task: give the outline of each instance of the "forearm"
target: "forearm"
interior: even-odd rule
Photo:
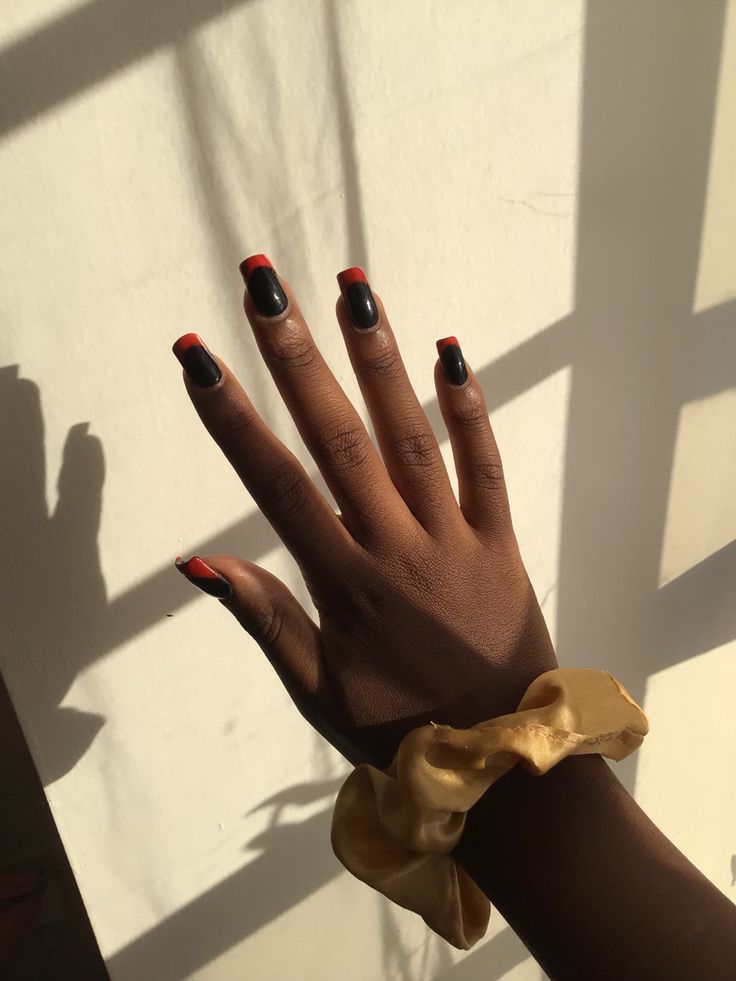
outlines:
[[[736,978],[736,907],[662,834],[631,797],[603,759],[596,755],[565,759],[543,777],[532,776],[516,767],[498,781],[468,814],[466,830],[454,854],[509,923],[552,979],[584,979],[588,981],[651,981],[655,978],[682,981],[703,978],[716,981]]]

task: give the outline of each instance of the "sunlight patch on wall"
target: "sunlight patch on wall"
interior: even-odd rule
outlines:
[[[736,110],[736,0],[731,0],[727,9],[724,27],[718,95],[717,99],[700,258],[694,301],[694,313],[736,297],[736,266],[733,260],[733,245],[736,240],[736,183],[733,178],[736,167],[736,126],[733,121]]]
[[[733,503],[736,486],[736,428],[732,425],[736,412],[736,388],[703,400],[686,404],[680,415],[671,480],[659,577],[661,587],[736,538],[736,514]]]
[[[2,22],[0,26],[0,45],[5,48],[22,39],[30,37],[34,32],[42,30],[57,20],[85,5],[84,0],[27,0],[20,4],[4,4]]]
[[[650,730],[639,751],[636,800],[655,823],[689,858],[697,855],[699,869],[732,900],[736,900],[736,842],[732,830],[736,822],[736,786],[723,766],[723,759],[733,759],[736,749],[736,733],[733,724],[736,641],[668,668],[649,678],[645,707],[650,723]],[[676,779],[672,763],[676,761]]]

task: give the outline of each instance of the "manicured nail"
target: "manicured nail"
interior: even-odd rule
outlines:
[[[195,333],[188,333],[179,338],[174,344],[172,350],[189,376],[197,384],[203,387],[210,387],[216,384],[222,378],[222,372],[211,356],[202,339]]]
[[[360,329],[368,329],[376,325],[378,321],[378,309],[365,273],[361,267],[353,267],[340,272],[337,276],[338,283],[353,324]]]
[[[437,340],[436,345],[445,373],[450,382],[455,385],[462,385],[467,379],[468,375],[461,349],[456,338],[452,336]]]
[[[250,257],[241,262],[239,268],[247,289],[260,313],[268,318],[282,314],[288,304],[288,300],[269,259],[264,254],[258,254]]]
[[[178,556],[175,561],[176,567],[196,586],[208,594],[221,599],[229,600],[232,596],[232,588],[230,584],[225,578],[210,567],[199,556],[194,556],[185,562]]]

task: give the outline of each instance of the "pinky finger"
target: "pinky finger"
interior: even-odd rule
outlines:
[[[440,357],[435,366],[435,383],[440,407],[450,440],[458,481],[460,508],[468,524],[484,537],[502,538],[511,531],[511,519],[507,492],[499,450],[490,424],[486,402],[481,388],[471,368],[466,364],[456,337],[450,337],[437,340],[437,349]]]

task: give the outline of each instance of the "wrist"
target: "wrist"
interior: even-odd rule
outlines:
[[[483,796],[467,813],[463,835],[455,850],[455,857],[471,872],[475,847],[480,846],[487,852],[490,841],[500,842],[500,852],[511,842],[518,842],[521,848],[528,835],[539,836],[541,832],[585,813],[585,801],[591,797],[612,796],[625,789],[604,759],[597,754],[567,757],[542,776],[532,775],[518,764],[493,784]]]

